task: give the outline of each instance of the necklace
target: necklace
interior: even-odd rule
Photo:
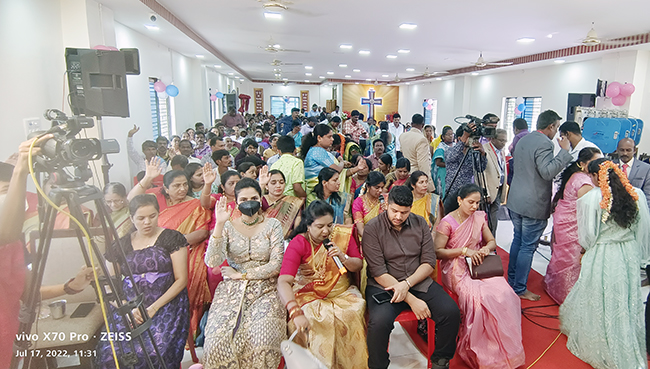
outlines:
[[[462,219],[460,212],[457,209],[456,211],[452,212],[452,216],[457,220],[459,224],[461,224],[468,218]]]
[[[248,226],[252,226],[257,224],[258,222],[259,224],[260,219],[263,219],[263,217],[258,215],[253,221],[249,223],[244,220],[243,218],[241,219],[242,223]]]

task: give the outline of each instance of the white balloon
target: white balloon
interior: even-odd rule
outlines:
[[[168,98],[168,94],[164,91],[162,92],[157,92],[158,98],[161,99],[166,99]]]

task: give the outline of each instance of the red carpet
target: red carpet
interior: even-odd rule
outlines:
[[[558,335],[559,331],[542,328],[522,316],[522,335],[526,358],[525,366],[520,368],[527,368],[542,354]],[[573,355],[566,347],[566,336],[562,335],[555,343],[533,367],[541,369],[562,369],[569,368],[573,369],[590,368],[592,367]],[[541,308],[534,311],[556,316],[559,314],[559,307],[545,292],[543,285],[543,276],[531,269],[527,287],[533,292],[541,295],[541,300],[536,302],[522,300],[522,308],[554,304],[550,307]],[[532,320],[541,325],[551,328],[559,329],[559,319],[531,317]],[[410,329],[405,329],[416,345],[421,349],[427,346],[415,331]],[[470,369],[457,354],[449,365],[451,369]],[[510,254],[499,248],[498,253],[502,259],[505,271],[506,271]]]

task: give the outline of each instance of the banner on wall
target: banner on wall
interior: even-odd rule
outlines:
[[[254,100],[255,112],[256,114],[265,112],[264,111],[263,100],[263,88],[255,88],[254,91]]]
[[[309,111],[310,110],[309,105],[309,91],[307,90],[301,90],[300,93],[300,98],[301,108],[305,110],[305,111]]]

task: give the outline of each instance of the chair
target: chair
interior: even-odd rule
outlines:
[[[435,323],[431,318],[427,318],[428,330],[428,342],[425,342],[419,335],[417,331],[418,324],[418,320],[414,313],[410,310],[403,310],[394,321],[401,323],[400,324],[408,334],[417,348],[427,359],[427,368],[431,368],[431,356],[435,349]]]

